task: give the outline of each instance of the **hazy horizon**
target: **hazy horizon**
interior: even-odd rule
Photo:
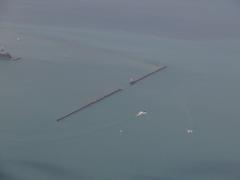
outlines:
[[[120,1],[116,0],[71,0],[67,1],[63,0],[44,0],[40,1],[18,0],[1,1],[1,7],[0,18],[4,21],[11,21],[17,23],[43,24],[54,26],[93,27],[92,28],[123,30],[151,34],[155,34],[161,36],[166,36],[190,39],[197,39],[201,38],[208,39],[231,38],[240,38],[240,3],[236,0],[204,0],[200,1],[192,0],[163,0],[159,1],[153,0],[124,0]]]

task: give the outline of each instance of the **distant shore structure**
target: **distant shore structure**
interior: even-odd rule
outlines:
[[[2,46],[0,49],[0,58],[3,58],[11,60],[13,58],[10,53],[8,53]]]
[[[143,80],[148,77],[168,67],[164,65],[165,66],[159,66],[158,64],[158,68],[155,70],[151,72],[136,79],[130,78],[129,84],[132,85],[133,85],[142,80]]]
[[[0,50],[0,60],[18,60],[21,58],[19,57],[13,57],[10,53],[5,50],[5,48],[1,47]]]

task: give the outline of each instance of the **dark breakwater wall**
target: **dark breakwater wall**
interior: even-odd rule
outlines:
[[[130,85],[133,85],[142,80],[160,71],[168,67],[166,66],[160,66],[159,68],[147,74],[136,79],[129,82]]]
[[[108,93],[107,94],[100,97],[80,107],[80,108],[73,111],[72,112],[65,115],[57,119],[56,121],[58,121],[58,122],[65,119],[66,118],[76,113],[89,107],[90,106],[95,104],[115,94],[122,91],[124,89],[118,88],[120,89],[116,89]]]

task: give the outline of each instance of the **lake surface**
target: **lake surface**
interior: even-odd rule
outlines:
[[[0,178],[4,180],[40,180],[44,179],[59,180],[74,179],[93,180],[196,180],[231,179],[236,180],[240,178],[240,145],[238,141],[240,121],[240,86],[239,82],[240,72],[240,35],[238,17],[239,4],[234,1],[219,1],[218,17],[209,15],[209,21],[193,15],[192,19],[201,22],[202,30],[193,27],[191,18],[182,22],[182,27],[173,28],[174,22],[178,20],[174,14],[169,18],[167,10],[158,12],[159,9],[169,8],[172,12],[188,5],[196,6],[214,8],[213,1],[209,4],[197,4],[183,0],[181,4],[172,5],[166,1],[159,3],[152,0],[147,3],[142,0],[134,7],[134,0],[121,2],[104,0],[98,1],[72,0],[68,3],[64,1],[57,1],[11,0],[2,2],[0,29],[0,44],[5,46],[13,55],[23,57],[18,61],[0,61],[0,140],[1,144],[0,159]],[[123,88],[123,91],[60,122],[56,122],[56,119],[109,92],[116,88]],[[132,86],[128,84],[129,78],[135,78],[155,70],[156,64],[167,65],[168,68]],[[145,110],[149,113],[140,119],[135,116],[140,110]],[[200,10],[193,11],[188,9],[188,13],[198,14]],[[210,19],[221,23],[211,25]],[[193,134],[187,134],[187,129],[193,129]],[[183,10],[175,14],[182,14]]]

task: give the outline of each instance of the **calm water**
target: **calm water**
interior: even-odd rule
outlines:
[[[179,34],[179,27],[173,30],[165,25],[161,18],[157,27],[153,25],[157,18],[151,23],[147,21],[153,17],[163,17],[152,0],[147,4],[142,0],[137,6],[140,10],[135,12],[129,19],[127,17],[133,8],[134,1],[122,2],[102,0],[102,3],[71,0],[71,5],[63,1],[56,8],[54,0],[37,2],[30,0],[8,1],[3,1],[0,26],[0,43],[17,56],[21,56],[23,60],[14,62],[0,61],[0,139],[1,143],[0,160],[0,178],[4,180],[40,180],[44,179],[59,180],[74,179],[99,180],[196,180],[231,179],[236,180],[240,178],[240,145],[238,141],[240,121],[240,85],[238,81],[240,74],[240,36],[237,31],[239,23],[234,21],[238,14],[233,9],[239,8],[239,3],[220,1],[219,9],[227,14],[218,14],[222,20],[222,26],[228,25],[229,29],[225,28],[215,32],[204,25],[202,32],[183,28]],[[58,124],[55,119],[116,88],[124,88],[124,91],[75,115]],[[156,64],[168,65],[167,69],[131,87],[127,84],[130,77],[136,77],[154,70]],[[138,119],[134,117],[139,110],[146,110],[149,115]],[[190,135],[186,134],[186,129],[193,129],[194,133]],[[80,5],[80,11],[76,12],[73,5]],[[172,7],[169,3],[163,1],[163,6]],[[144,7],[149,9],[142,14],[140,12]],[[173,10],[182,6],[178,4],[173,6]],[[144,25],[141,15],[148,23]],[[67,12],[63,14],[64,4]],[[99,9],[105,7],[104,13]],[[96,11],[88,13],[88,9]],[[154,12],[151,17],[148,12]],[[211,2],[208,7],[213,8]],[[174,17],[167,22],[172,22]],[[113,17],[107,17],[112,13]]]

